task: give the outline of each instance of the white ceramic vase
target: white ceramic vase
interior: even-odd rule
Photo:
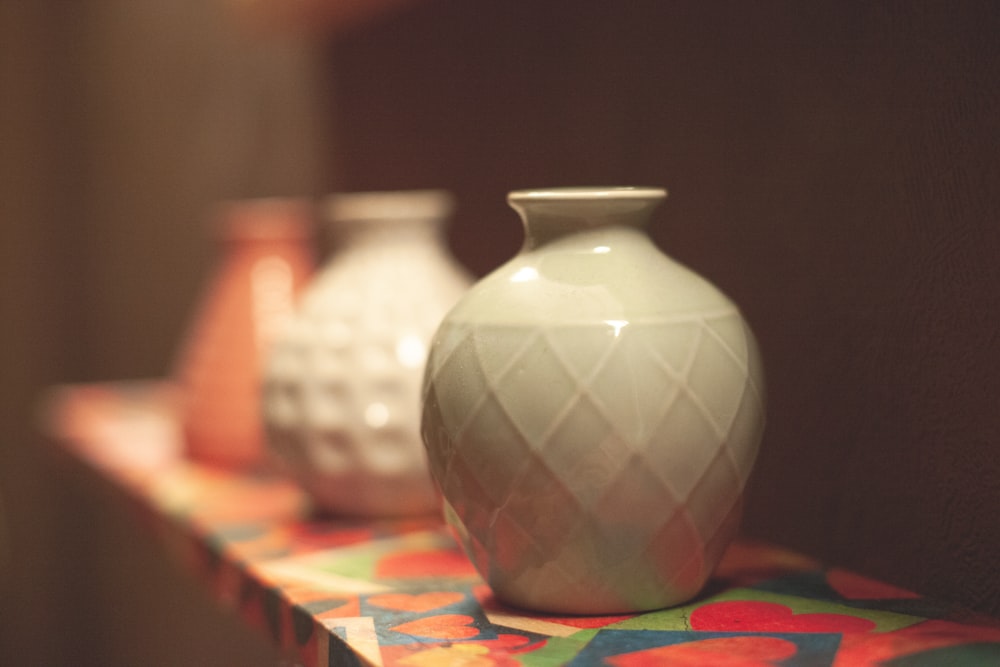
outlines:
[[[433,473],[445,497],[446,516],[472,561],[500,599],[517,606],[549,612],[583,614],[631,612],[681,604],[701,590],[739,526],[744,488],[753,467],[764,425],[764,382],[756,342],[736,306],[713,285],[657,250],[643,229],[654,208],[667,196],[656,188],[567,188],[512,192],[507,200],[523,219],[527,238],[520,254],[475,285],[446,317],[433,340],[424,383],[423,433]]]
[[[276,458],[298,479],[320,509],[336,514],[372,517],[418,515],[440,510],[440,500],[429,475],[426,456],[419,434],[421,383],[429,341],[444,314],[466,290],[471,280],[447,252],[440,230],[452,210],[452,199],[447,192],[431,190],[342,194],[330,197],[328,211],[337,250],[304,290],[292,322],[273,344],[264,373],[263,410],[269,445]]]

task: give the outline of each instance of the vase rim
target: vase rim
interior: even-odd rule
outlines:
[[[310,202],[305,197],[261,197],[255,198],[223,200],[215,204],[210,220],[211,227],[216,236],[223,239],[242,240],[261,240],[304,239],[310,237],[313,231],[314,211]]]
[[[508,202],[553,201],[619,200],[661,200],[667,197],[667,190],[661,187],[645,186],[574,186],[513,190],[508,195]]]
[[[409,219],[443,219],[449,217],[454,208],[454,198],[447,189],[422,189],[415,190],[338,192],[325,197],[325,209],[328,219],[332,221],[351,221]]]

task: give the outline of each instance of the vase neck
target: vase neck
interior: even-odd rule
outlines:
[[[261,245],[270,246],[281,244],[304,245],[312,241],[313,227],[313,213],[308,203],[301,199],[290,199],[272,198],[268,199],[253,199],[225,202],[218,205],[212,219],[214,235],[218,242],[223,245],[245,247]]]
[[[514,191],[508,197],[508,204],[517,211],[523,222],[525,230],[525,250],[530,250],[565,236],[606,227],[620,227],[645,228],[654,209],[666,198],[666,191],[659,188],[616,187],[612,188],[561,188]]]
[[[328,217],[332,222],[332,240],[341,247],[383,246],[387,244],[405,244],[410,245],[437,244],[441,236],[443,225],[453,209],[453,200],[448,192],[440,190],[412,190],[402,191],[340,193],[329,197],[326,204]]]
[[[383,247],[389,245],[405,245],[409,246],[436,245],[441,241],[443,220],[431,218],[397,218],[379,220],[343,220],[334,222],[331,230],[332,240],[337,247],[344,248]]]

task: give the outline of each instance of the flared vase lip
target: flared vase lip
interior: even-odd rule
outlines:
[[[227,240],[263,241],[308,239],[313,233],[315,214],[314,208],[308,197],[284,196],[221,200],[214,205],[210,217],[210,225],[216,237]]]
[[[651,186],[574,186],[570,187],[556,187],[521,189],[509,192],[507,199],[509,203],[550,202],[570,201],[635,200],[657,201],[665,199],[668,195],[666,188]]]
[[[333,222],[379,220],[384,221],[390,220],[447,219],[452,213],[455,206],[454,198],[451,192],[445,189],[437,188],[406,190],[378,190],[331,193],[324,198],[323,205],[327,220]]]

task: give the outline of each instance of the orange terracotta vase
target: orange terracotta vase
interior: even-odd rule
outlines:
[[[212,222],[219,247],[219,259],[180,350],[173,374],[179,389],[180,422],[188,456],[195,460],[228,467],[247,468],[265,467],[266,458],[259,399],[261,361],[276,331],[292,313],[297,292],[314,271],[312,210],[305,201],[296,199],[257,199],[222,204]]]

